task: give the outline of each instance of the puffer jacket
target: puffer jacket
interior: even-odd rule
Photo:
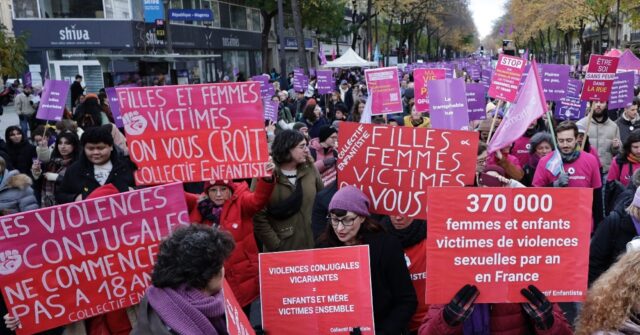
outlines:
[[[260,177],[257,181],[255,192],[251,192],[246,182],[227,184],[232,191],[232,197],[224,203],[220,219],[220,227],[231,233],[235,241],[236,246],[224,265],[225,271],[225,277],[241,306],[245,306],[249,304],[259,296],[259,281],[258,250],[254,235],[253,216],[266,205],[276,183],[267,183]],[[198,222],[209,224],[196,209],[199,218]]]
[[[31,179],[27,175],[19,173],[16,169],[15,170],[7,171],[0,182],[0,213],[4,215],[38,209],[39,207],[32,188],[30,187],[32,183]]]
[[[588,134],[591,145],[596,148],[603,168],[603,173],[608,173],[613,157],[618,154],[618,150],[622,148],[622,144],[617,150],[612,147],[612,141],[615,139],[620,139],[620,132],[617,124],[608,118],[605,113],[605,121],[599,122],[593,118],[589,127],[589,132]],[[587,128],[587,116],[576,123],[586,128]]]
[[[337,176],[337,172],[336,163],[331,166],[327,167],[324,163],[324,159],[333,157],[337,159],[338,153],[334,148],[324,148],[320,143],[318,137],[311,140],[309,145],[312,157],[315,159],[315,166],[318,170],[321,175],[322,180],[325,187],[329,186],[332,182],[336,180]]]

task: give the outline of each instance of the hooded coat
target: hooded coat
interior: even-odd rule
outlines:
[[[0,182],[0,212],[4,215],[38,209],[39,207],[32,188],[30,187],[32,183],[31,179],[27,175],[19,173],[16,169],[9,171],[5,171],[5,174]]]
[[[594,118],[591,119],[591,123],[589,127],[589,131],[588,135],[591,145],[596,148],[603,168],[603,173],[608,173],[613,158],[621,148],[621,146],[616,149],[613,148],[612,143],[614,139],[620,140],[620,134],[618,126],[615,122],[609,119],[605,111],[603,121],[598,121]],[[587,128],[587,116],[576,123],[586,128]]]

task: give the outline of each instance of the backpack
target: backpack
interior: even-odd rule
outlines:
[[[604,187],[604,195],[605,215],[609,215],[616,205],[616,201],[620,195],[624,192],[626,188],[621,182],[617,180],[607,181]],[[627,163],[629,164],[629,169],[628,173],[631,177],[633,168],[631,162],[625,162],[621,155],[617,155],[615,159],[617,164],[618,164],[620,179],[622,178],[622,172],[624,164]]]

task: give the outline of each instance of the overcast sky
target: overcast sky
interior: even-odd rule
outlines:
[[[495,20],[504,14],[504,5],[507,0],[470,0],[470,10],[472,13],[474,22],[476,26],[480,36],[481,41],[485,37],[490,34],[494,20]]]

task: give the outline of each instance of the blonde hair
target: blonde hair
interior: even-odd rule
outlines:
[[[626,208],[626,212],[631,216],[638,220],[640,220],[640,207],[634,206],[636,205],[631,204]]]
[[[575,335],[590,335],[598,331],[613,331],[621,328],[625,321],[636,312],[634,308],[640,301],[640,251],[632,251],[624,254],[594,283],[589,291],[583,308],[577,320]]]

